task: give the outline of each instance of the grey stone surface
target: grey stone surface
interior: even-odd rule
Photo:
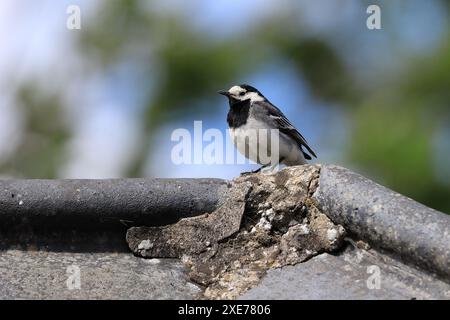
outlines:
[[[126,228],[133,225],[153,226],[177,222],[180,218],[214,211],[222,202],[229,190],[230,183],[217,179],[126,179],[122,180],[0,180],[0,299],[188,299],[200,297],[201,289],[187,280],[186,271],[181,261],[168,259],[144,259],[133,256],[127,249],[124,237]],[[281,193],[272,192],[264,196],[275,197],[271,209],[286,210],[278,206],[287,201],[292,212],[316,206],[337,224],[342,224],[352,237],[365,240],[377,249],[366,251],[359,249],[342,252],[336,255],[322,254],[298,265],[269,270],[265,278],[241,297],[261,299],[450,299],[450,217],[422,205],[343,168],[324,165],[290,167],[274,177],[276,186],[291,186]],[[66,284],[69,266],[80,267],[81,289],[69,290]],[[369,289],[366,282],[371,276],[367,269],[373,266],[380,268],[381,289]],[[312,169],[317,173],[305,182],[289,179],[289,172],[297,171],[298,177],[305,178],[304,171]],[[247,176],[254,188],[268,190],[253,176]],[[420,266],[422,271],[399,262],[400,260]],[[262,198],[256,196],[253,200],[255,209]],[[433,273],[439,274],[441,281],[434,277]],[[291,190],[291,197],[287,197],[286,191]],[[249,256],[256,251],[248,249]],[[242,268],[238,265],[233,267],[238,271]]]
[[[374,246],[393,253],[404,261],[413,263],[428,271],[438,273],[443,279],[450,280],[450,216],[434,210],[344,168],[336,166],[322,165],[320,175],[319,186],[312,198],[317,202],[317,206],[335,222],[343,225],[346,230]]]
[[[134,227],[127,231],[127,242],[134,253],[143,257],[164,258],[182,257],[189,267],[189,277],[206,287],[204,297],[210,299],[233,299],[258,283],[268,269],[278,266],[290,265],[304,261],[321,252],[333,252],[339,250],[345,236],[345,230],[340,226],[334,224],[310,202],[308,197],[313,182],[318,176],[319,167],[315,166],[305,166],[297,168],[288,168],[273,175],[247,175],[234,180],[228,192],[227,200],[214,212],[199,216],[183,219],[173,225],[158,227]]]
[[[75,253],[32,251],[9,250],[0,252],[0,299],[193,299],[202,291],[199,287],[187,281],[184,267],[180,261],[168,259],[144,259],[136,257],[129,253]],[[71,273],[70,266],[78,267],[80,271],[80,289],[69,290],[66,283]]]
[[[172,223],[182,218],[201,214],[215,210],[227,190],[227,181],[219,179],[150,179],[76,180],[0,180],[0,226],[23,223],[29,226],[54,227],[59,230],[64,227],[101,230],[121,226],[121,221],[125,221],[131,225],[158,225]]]
[[[308,261],[297,265],[270,270],[261,283],[241,296],[240,299],[362,299],[366,300],[379,299],[450,299],[450,285],[393,259],[372,249],[368,251],[354,248],[335,256],[325,253],[315,257]],[[373,278],[376,274],[378,267],[380,278],[379,287],[377,290],[377,283]]]

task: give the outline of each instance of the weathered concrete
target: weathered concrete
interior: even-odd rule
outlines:
[[[133,227],[127,231],[127,241],[133,253],[146,257],[181,257],[190,270],[189,277],[194,281],[207,287],[203,296],[210,299],[232,299],[257,284],[268,269],[302,262],[321,252],[332,252],[339,249],[346,232],[340,225],[336,225],[324,214],[319,211],[309,199],[310,194],[315,190],[315,183],[318,177],[319,166],[304,166],[297,168],[288,168],[273,175],[248,175],[233,180],[227,198],[219,208],[211,213],[181,220],[173,225],[158,227]]]
[[[75,253],[9,250],[0,252],[0,299],[194,299],[201,293],[201,289],[193,283],[187,281],[184,267],[180,261],[171,259],[144,259],[136,257],[129,253]],[[72,266],[80,269],[80,289],[69,290],[67,282],[75,269],[67,269]]]
[[[0,252],[0,299],[197,299],[203,291],[198,286],[188,281],[185,269],[180,261],[172,259],[144,259],[123,253],[63,253],[10,250]],[[297,265],[270,270],[259,285],[243,294],[239,299],[450,299],[450,286],[416,269],[412,268],[373,250],[366,251],[357,249],[333,255],[325,253]],[[81,289],[69,290],[66,283],[70,275],[67,268],[71,266],[78,266],[80,270]],[[369,289],[367,282],[374,273],[368,273],[368,267],[376,265],[380,268],[380,289]]]
[[[84,180],[52,181],[40,180],[0,181],[0,294],[0,298],[107,298],[134,298],[138,299],[173,298],[196,298],[201,289],[188,282],[180,262],[173,260],[147,260],[132,256],[125,246],[125,232],[128,226],[143,225],[143,228],[131,228],[128,233],[130,247],[138,254],[148,257],[153,255],[181,257],[190,267],[190,277],[208,287],[201,295],[208,298],[233,298],[254,287],[242,297],[267,298],[308,298],[370,299],[387,298],[448,299],[450,234],[450,217],[426,207],[347,170],[335,166],[307,165],[299,167],[290,167],[272,176],[252,175],[238,178],[232,182],[213,179],[133,179],[100,181]],[[336,253],[342,243],[341,224],[354,240],[363,239],[376,248],[363,253],[353,252]],[[80,266],[82,291],[66,290],[66,267],[73,264]],[[369,276],[366,267],[370,265],[379,266],[381,271],[381,289],[369,290],[365,284]],[[422,271],[400,263],[399,259],[420,266]],[[210,238],[206,239],[198,227],[209,232]],[[236,182],[243,183],[241,189],[232,189]],[[268,269],[268,277],[259,282]],[[184,241],[176,242],[178,233]],[[321,252],[334,252],[336,256],[328,255]],[[435,271],[442,280],[432,277]],[[164,237],[155,237],[154,230]],[[231,196],[237,203],[229,202]]]
[[[127,228],[134,225],[162,225],[175,222],[184,217],[194,216],[215,210],[223,200],[228,190],[228,182],[220,179],[116,179],[114,180],[0,180],[0,249],[17,248],[27,249],[29,248],[55,251],[92,252],[127,250],[124,239]]]
[[[239,299],[333,299],[344,300],[355,299],[359,300],[398,299],[450,299],[450,285],[393,259],[379,253],[372,249],[368,251],[355,248],[350,249],[337,255],[324,253],[300,264],[270,270],[259,285],[243,294]],[[379,274],[379,282],[374,278]]]
[[[413,263],[423,268],[429,272],[435,272],[445,279],[450,280],[450,216],[436,211],[376,183],[362,176],[341,167],[322,165],[320,174],[319,187],[311,198],[317,202],[317,207],[324,212],[336,223],[343,225],[348,232],[376,247],[393,253],[405,261]]]
[[[251,187],[250,183],[245,183],[229,189],[226,199],[223,204],[211,213],[206,213],[203,215],[189,218],[185,218],[172,225],[157,227],[146,227],[148,226],[130,228],[127,232],[126,237],[127,242],[130,248],[135,254],[147,257],[180,258],[184,254],[198,254],[220,241],[239,231],[248,193]]]
[[[16,225],[20,223],[24,223],[30,226],[41,226],[61,228],[67,227],[79,229],[93,229],[97,231],[120,226],[122,222],[132,225],[160,225],[174,222],[182,218],[196,215],[215,210],[227,190],[227,182],[220,179],[116,179],[112,180],[0,180],[0,224]]]

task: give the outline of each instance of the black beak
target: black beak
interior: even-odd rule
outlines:
[[[220,90],[222,91],[218,91],[219,94],[229,97],[230,95],[228,91]]]

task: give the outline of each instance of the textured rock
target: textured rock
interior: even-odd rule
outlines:
[[[418,299],[450,299],[450,285],[387,256],[379,253],[372,249],[367,251],[349,246],[348,250],[336,255],[324,253],[314,257],[306,262],[292,266],[269,270],[266,276],[260,284],[243,294],[239,299],[331,299],[346,300],[399,299],[403,300]],[[379,283],[374,279],[379,275]]]
[[[239,187],[235,187],[230,189],[224,202],[218,209],[211,213],[207,213],[203,215],[190,218],[185,218],[174,224],[161,227],[134,227],[129,229],[127,233],[126,238],[131,250],[141,256],[146,257],[176,257],[180,258],[183,254],[198,254],[219,241],[230,236],[238,231],[240,226],[246,203],[245,201],[250,188],[250,183],[239,183]]]
[[[212,299],[227,299],[234,298],[257,284],[268,269],[301,262],[321,252],[331,252],[339,248],[346,231],[340,226],[333,223],[321,212],[316,207],[309,197],[314,191],[319,171],[319,166],[303,166],[294,168],[287,168],[273,175],[256,174],[240,177],[233,181],[225,202],[215,212],[192,218],[183,219],[173,225],[162,227],[136,227],[128,230],[127,241],[132,251],[144,257],[182,257],[184,262],[190,267],[190,279],[207,287],[203,296]]]
[[[193,299],[199,296],[202,291],[199,287],[189,282],[185,272],[185,268],[181,262],[173,259],[144,259],[136,257],[129,253],[76,253],[8,250],[0,252],[0,299]],[[70,279],[78,269],[80,276],[79,289]]]
[[[262,298],[351,299],[449,299],[449,284],[444,282],[449,280],[450,217],[426,207],[347,170],[335,166],[319,165],[307,165],[287,168],[273,175],[254,174],[238,178],[231,182],[212,179],[165,180],[135,179],[96,181],[0,181],[0,253],[0,298],[52,299],[56,298],[119,299]],[[81,290],[68,290],[66,283],[68,278],[67,267],[78,266],[81,273]],[[370,276],[367,268],[378,267],[381,273],[381,289],[369,289],[367,282]],[[343,225],[348,232],[360,250],[342,251],[344,231]],[[130,254],[128,244],[138,256],[178,257],[188,266],[189,279],[185,274],[182,262],[172,259],[141,259]],[[147,226],[127,230],[128,245],[124,241],[125,228],[136,223]],[[399,259],[421,266],[422,270],[400,263]],[[190,282],[189,278],[200,284],[205,291]],[[164,227],[148,227],[168,223],[175,223]],[[196,218],[177,219],[200,214]],[[439,274],[441,281],[434,277],[433,272]]]
[[[0,226],[24,224],[30,226],[45,227],[50,231],[59,230],[65,227],[70,229],[103,231],[108,229],[121,227],[125,222],[129,225],[160,225],[175,222],[183,217],[194,216],[204,212],[215,210],[222,200],[221,196],[226,194],[227,182],[220,179],[128,179],[94,180],[0,180]]]
[[[362,176],[340,167],[323,165],[320,172],[319,186],[312,197],[320,209],[324,212],[336,223],[343,225],[349,232],[373,246],[387,251],[394,254],[405,262],[409,262],[421,267],[430,272],[435,272],[444,279],[450,280],[450,216],[441,213],[382,186]]]

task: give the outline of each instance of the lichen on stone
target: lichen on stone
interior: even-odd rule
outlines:
[[[190,279],[205,286],[204,299],[233,299],[255,286],[270,268],[277,268],[302,262],[321,252],[332,252],[339,248],[345,235],[345,231],[342,226],[334,224],[326,215],[318,210],[310,197],[317,185],[320,167],[316,165],[309,166],[289,167],[271,175],[261,174],[248,175],[237,178],[231,182],[227,200],[214,212],[191,218],[183,219],[173,225],[162,227],[145,227],[131,228],[127,234],[127,241],[133,252],[144,257],[179,257],[188,266]],[[142,244],[153,243],[151,247]]]

